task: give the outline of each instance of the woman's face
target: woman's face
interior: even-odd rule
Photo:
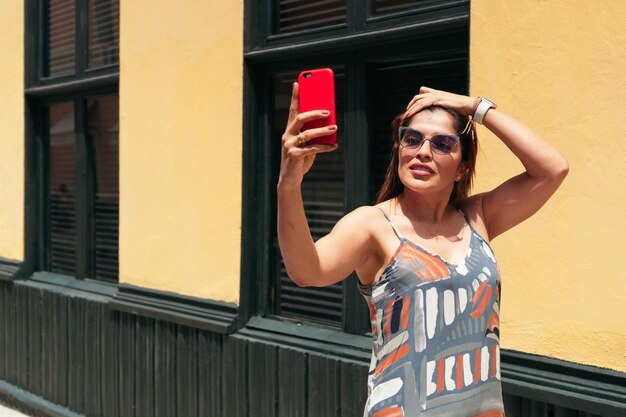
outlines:
[[[408,149],[401,146],[399,150],[399,160],[398,173],[406,191],[411,190],[417,192],[429,194],[441,194],[450,195],[454,186],[455,180],[459,180],[463,172],[461,144],[458,142],[450,154],[444,155],[433,152],[430,140],[425,140],[419,149]],[[437,110],[433,111],[426,110],[414,115],[411,119],[408,127],[422,132],[427,139],[439,134],[445,134],[458,136],[458,132],[454,128],[452,116],[445,112]]]

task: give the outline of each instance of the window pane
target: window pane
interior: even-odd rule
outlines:
[[[54,76],[70,74],[74,73],[75,51],[75,0],[49,0],[46,2],[47,8],[47,42],[47,65],[45,69],[46,75]]]
[[[74,276],[76,272],[76,196],[75,161],[74,103],[64,103],[50,106],[49,111],[50,169],[49,212],[50,247],[49,258],[51,271]]]
[[[337,151],[318,155],[312,168],[305,176],[302,186],[302,191],[305,209],[310,229],[314,240],[319,239],[330,231],[334,225],[345,213],[344,178],[344,161],[342,128],[338,132],[338,141],[340,145]],[[343,316],[342,306],[343,300],[343,287],[341,283],[322,288],[300,288],[291,281],[286,272],[276,242],[275,246],[277,262],[276,313],[281,316],[299,318],[331,325],[341,328]],[[280,138],[288,117],[292,83],[297,80],[297,73],[279,74],[274,78],[275,88],[275,138]],[[345,76],[336,72],[335,77],[337,123],[342,125],[345,91]]]
[[[117,64],[119,60],[119,0],[90,0],[88,20],[89,25],[88,40],[89,44],[88,67],[96,67]]]
[[[92,142],[94,169],[94,217],[95,279],[118,281],[118,245],[119,191],[119,155],[118,126],[118,95],[92,98],[88,99],[88,137]]]
[[[433,0],[371,0],[372,14],[383,14],[390,13],[412,8],[427,3],[433,3]]]
[[[278,24],[279,32],[286,32],[321,27],[345,22],[346,18],[346,9],[345,0],[320,0],[316,1],[304,0],[278,0]]]
[[[379,66],[372,69],[370,84],[373,97],[369,101],[372,105],[369,111],[371,146],[372,187],[371,191],[373,198],[379,190],[383,183],[391,152],[391,122],[395,116],[403,112],[411,98],[418,92],[411,87],[427,86],[461,94],[467,94],[468,63],[466,58],[425,61],[420,60],[398,63],[391,65]]]

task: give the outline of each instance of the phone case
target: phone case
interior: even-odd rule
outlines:
[[[322,127],[336,124],[335,99],[334,76],[332,69],[328,68],[309,70],[300,73],[298,77],[299,89],[299,109],[300,113],[313,110],[329,110],[330,114],[327,118],[315,120],[307,123],[303,126],[302,131],[314,128]],[[336,131],[331,134],[323,137],[314,138],[306,143],[310,144],[334,144],[336,141]]]

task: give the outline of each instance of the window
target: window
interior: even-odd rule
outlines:
[[[292,83],[301,70],[331,66],[336,75],[337,119],[340,128],[338,152],[320,155],[302,184],[305,209],[313,237],[317,239],[327,233],[341,216],[359,206],[372,204],[385,174],[391,150],[391,119],[400,113],[422,84],[463,94],[468,92],[468,51],[469,1],[394,1],[373,0],[362,2],[353,0],[306,2],[274,0],[271,11],[266,15],[264,9],[251,0],[246,3],[248,19],[246,23],[246,67],[248,71],[245,121],[244,154],[244,171],[259,173],[259,177],[247,180],[244,186],[260,205],[244,207],[244,227],[250,224],[249,239],[243,239],[244,258],[251,259],[249,273],[243,277],[249,288],[261,289],[250,296],[251,313],[333,327],[350,333],[363,334],[369,331],[369,318],[354,276],[338,284],[324,288],[298,288],[287,276],[279,253],[276,232],[276,192],[280,155],[280,138],[286,122]],[[295,26],[297,12],[301,18],[299,26]]]
[[[409,10],[421,6],[432,5],[436,5],[441,2],[430,0],[371,0],[371,13],[374,15],[379,15],[392,13],[402,11]]]
[[[27,10],[27,33],[39,35],[27,37],[26,64],[26,100],[31,117],[27,119],[27,150],[28,170],[34,174],[27,183],[27,194],[35,203],[30,217],[34,222],[27,222],[27,235],[38,237],[34,252],[26,254],[35,270],[44,270],[71,276],[114,282],[118,280],[119,122],[118,100],[119,58],[119,0],[92,0],[85,2],[70,0],[48,0],[29,3]]]
[[[344,197],[345,182],[344,177],[345,168],[344,164],[345,158],[343,146],[335,152],[318,156],[315,163],[307,174],[301,190],[312,236],[315,241],[328,233],[334,225],[346,213]],[[308,319],[329,325],[340,325],[343,315],[342,301],[344,294],[343,283],[323,288],[301,288],[294,284],[288,276],[280,256],[274,256],[277,270],[273,275],[276,279],[274,286],[276,294],[275,301],[275,311],[279,316]],[[274,133],[271,137],[281,137],[288,115],[292,83],[297,80],[298,73],[279,73],[273,76],[274,92],[274,108],[275,116],[273,125]],[[336,110],[338,120],[343,120],[345,95],[345,74],[335,70]],[[274,254],[279,254],[278,241],[273,238]],[[341,143],[344,139],[344,132],[340,130],[337,137]]]
[[[275,22],[279,32],[286,32],[327,26],[335,24],[344,23],[346,19],[346,9],[345,0],[324,0],[320,1],[300,0],[278,1],[278,14]]]

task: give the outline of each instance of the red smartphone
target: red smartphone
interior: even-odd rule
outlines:
[[[322,127],[336,124],[335,99],[334,72],[329,68],[323,68],[304,71],[300,73],[298,77],[299,89],[299,109],[300,113],[313,110],[326,110],[330,111],[330,115],[325,118],[312,121],[304,124],[302,131],[309,129]],[[315,138],[307,142],[309,144],[335,144],[337,136],[336,131],[326,136]]]

